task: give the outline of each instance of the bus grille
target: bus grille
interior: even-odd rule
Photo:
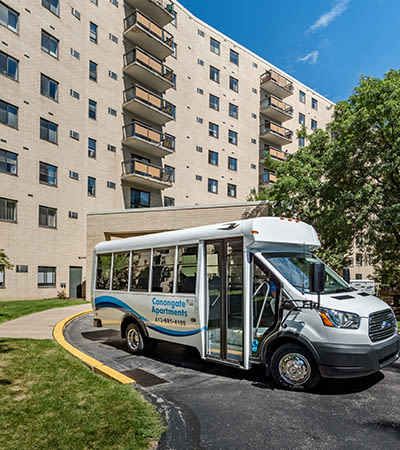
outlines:
[[[397,326],[394,314],[389,308],[385,310],[381,311],[370,314],[369,319],[369,336],[372,342],[380,341],[390,337],[396,333]]]

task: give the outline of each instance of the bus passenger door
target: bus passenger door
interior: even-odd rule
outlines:
[[[208,320],[206,356],[211,359],[218,359],[223,361],[243,365],[243,238],[238,238],[206,241],[208,292]]]

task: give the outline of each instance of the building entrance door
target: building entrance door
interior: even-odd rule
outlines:
[[[78,267],[70,266],[69,271],[69,297],[72,298],[83,298],[82,285],[82,267]]]

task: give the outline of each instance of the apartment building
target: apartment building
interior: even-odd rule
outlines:
[[[267,172],[262,163],[266,154],[281,160],[305,143],[296,138],[296,130],[303,125],[310,129],[324,128],[331,118],[333,104],[327,99],[200,20],[175,1],[137,0],[38,0],[30,2],[19,0],[0,0],[0,248],[4,248],[15,268],[0,273],[0,299],[55,297],[61,289],[74,298],[83,294],[86,277],[86,237],[86,212],[93,211],[230,203],[246,201],[250,193],[275,181],[275,174]]]

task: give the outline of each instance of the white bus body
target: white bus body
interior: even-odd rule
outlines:
[[[312,226],[291,219],[264,217],[104,242],[95,246],[92,282],[92,302],[95,325],[119,330],[133,353],[143,352],[149,337],[196,347],[202,358],[247,369],[254,363],[263,363],[278,385],[289,387],[300,386],[312,388],[321,376],[340,378],[362,376],[375,372],[399,358],[400,343],[394,314],[390,307],[376,297],[353,289],[327,266],[325,290],[317,302],[317,295],[309,290],[308,275],[309,265],[317,259],[310,253],[321,245]]]

